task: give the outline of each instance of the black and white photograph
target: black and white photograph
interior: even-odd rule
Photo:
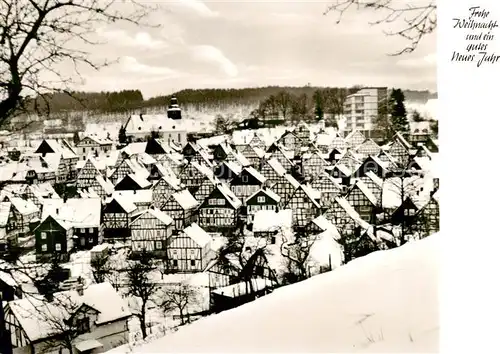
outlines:
[[[439,286],[440,194],[437,63],[437,0],[206,0],[0,0],[0,304],[0,354],[196,353],[214,352],[438,353],[440,345]]]

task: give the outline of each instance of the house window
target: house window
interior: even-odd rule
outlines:
[[[265,197],[263,196],[258,196],[257,201],[259,203],[265,203]]]
[[[190,263],[192,267],[195,267],[195,260],[191,260]]]
[[[55,246],[55,250],[57,251],[61,251],[61,244],[60,243],[56,243]]]
[[[85,318],[80,318],[76,319],[76,326],[78,333],[86,333],[90,331],[90,322],[88,317],[83,317]]]
[[[85,233],[85,228],[81,228],[80,231],[80,233]]]
[[[273,236],[271,238],[271,244],[275,244],[276,242],[276,238],[277,237]]]
[[[219,202],[217,204],[222,206],[225,205],[225,200],[223,199],[218,199],[217,201]]]
[[[218,204],[218,200],[216,199],[209,199],[209,205],[216,205]]]
[[[156,244],[156,249],[158,250],[162,249],[162,243],[161,241],[157,241]]]
[[[47,244],[42,244],[41,249],[44,253],[45,252],[47,251]]]
[[[178,267],[178,261],[177,260],[173,260],[172,264],[173,262],[173,267]]]
[[[87,152],[86,151],[85,147],[84,149],[83,147],[83,153]]]
[[[181,142],[181,135],[182,134],[178,133],[178,142]]]
[[[89,228],[88,231],[90,233],[94,233],[94,228]]]
[[[156,233],[156,234],[159,238],[161,235],[161,230],[157,230]]]
[[[242,176],[242,181],[246,183],[247,181],[248,183],[248,177],[249,176],[246,175]]]
[[[44,240],[48,237],[47,236],[46,232],[41,232],[41,239]]]
[[[190,250],[190,252],[193,256],[194,253],[194,250]]]

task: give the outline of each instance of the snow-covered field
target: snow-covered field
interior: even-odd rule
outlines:
[[[122,347],[119,352],[149,353],[180,352],[374,352],[382,353],[437,352],[439,347],[438,284],[438,259],[441,237],[438,233],[425,239],[388,251],[380,251],[358,259],[331,272],[316,276],[303,282],[278,289],[271,294],[235,309],[201,319],[161,338],[128,351]]]

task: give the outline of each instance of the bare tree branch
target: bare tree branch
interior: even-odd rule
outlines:
[[[370,10],[382,14],[378,20],[368,23],[373,26],[384,24],[394,24],[398,22],[402,23],[399,29],[391,31],[383,31],[388,36],[395,36],[402,37],[410,43],[407,46],[396,52],[388,55],[395,56],[412,52],[417,48],[423,37],[431,33],[435,30],[437,25],[436,12],[436,4],[435,0],[430,0],[420,5],[404,4],[404,1],[386,0],[337,0],[335,3],[327,7],[323,14],[326,15],[334,11],[338,15],[336,23],[340,23],[345,13],[353,8],[358,11],[363,9]]]
[[[46,95],[51,92],[71,92],[71,86],[78,82],[72,75],[74,74],[82,81],[81,65],[96,70],[109,65],[113,61],[92,59],[88,50],[78,48],[85,46],[102,44],[95,35],[96,28],[110,23],[121,22],[150,27],[156,27],[147,20],[147,15],[157,8],[131,0],[124,3],[117,0],[1,0],[0,5],[0,127],[6,124],[9,118],[31,111],[49,113],[49,103]],[[72,72],[65,76],[61,73],[61,64],[72,64]]]

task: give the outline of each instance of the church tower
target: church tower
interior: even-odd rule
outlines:
[[[181,119],[181,110],[178,104],[177,99],[175,96],[172,96],[170,100],[170,103],[168,108],[167,113],[168,118],[172,119],[177,120]]]

